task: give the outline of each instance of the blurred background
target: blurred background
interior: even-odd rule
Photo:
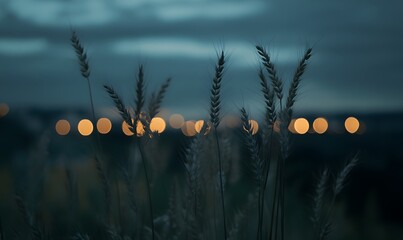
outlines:
[[[96,131],[100,132],[103,148],[108,158],[118,161],[130,155],[131,141],[111,101],[103,89],[104,84],[112,85],[128,105],[134,105],[136,71],[140,63],[144,65],[148,96],[169,77],[173,79],[163,103],[163,108],[153,126],[162,133],[157,139],[162,158],[170,167],[164,166],[166,175],[180,171],[179,149],[186,139],[197,134],[197,120],[208,120],[209,92],[218,50],[224,49],[229,57],[222,86],[222,132],[235,132],[238,124],[238,108],[245,106],[258,126],[262,124],[264,108],[258,77],[259,58],[253,46],[260,44],[267,47],[287,90],[295,68],[307,47],[313,47],[313,54],[303,79],[296,105],[295,120],[289,128],[292,133],[292,151],[287,172],[287,185],[290,197],[289,239],[297,239],[309,224],[311,198],[318,173],[326,165],[339,170],[348,158],[359,152],[361,161],[354,171],[343,195],[337,203],[335,239],[398,239],[403,237],[403,174],[403,154],[400,148],[403,129],[403,100],[401,93],[403,86],[403,18],[401,14],[403,2],[396,0],[381,1],[257,0],[85,0],[1,0],[0,5],[0,217],[6,228],[12,229],[11,219],[16,218],[12,212],[15,205],[13,198],[15,192],[37,192],[29,183],[38,178],[43,190],[39,195],[48,199],[39,205],[49,204],[54,211],[44,218],[53,223],[64,200],[64,168],[70,165],[77,173],[77,178],[83,184],[81,196],[85,207],[100,193],[90,191],[96,179],[91,158],[93,147],[90,138]],[[92,124],[81,120],[90,118],[90,102],[86,80],[81,77],[76,56],[70,44],[71,32],[74,28],[88,53],[96,114],[100,121]],[[155,203],[163,210],[165,194],[161,193],[161,204]],[[110,159],[108,166],[117,168]],[[158,185],[153,189],[158,195]]]

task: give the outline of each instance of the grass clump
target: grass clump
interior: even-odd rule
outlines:
[[[286,172],[290,155],[290,142],[291,136],[288,127],[293,116],[295,105],[302,79],[312,55],[312,49],[308,48],[298,63],[288,90],[284,91],[285,82],[281,79],[268,51],[262,46],[255,47],[261,62],[257,73],[263,99],[264,113],[263,131],[255,134],[248,111],[243,107],[239,109],[240,124],[236,132],[220,128],[222,113],[222,83],[227,65],[227,55],[223,50],[218,53],[210,88],[208,121],[196,136],[184,140],[178,137],[181,148],[164,152],[161,148],[163,138],[157,138],[150,130],[150,122],[158,114],[172,82],[171,78],[167,78],[157,90],[148,98],[145,90],[146,76],[144,67],[139,64],[135,78],[133,109],[129,108],[111,84],[103,87],[123,122],[128,126],[133,135],[129,146],[133,154],[125,156],[120,152],[113,156],[107,154],[106,148],[102,148],[101,139],[97,133],[93,140],[96,148],[93,154],[95,161],[95,169],[103,196],[104,211],[97,212],[91,227],[71,224],[68,233],[62,236],[77,240],[102,239],[108,240],[161,239],[174,240],[189,239],[193,240],[216,239],[234,240],[239,239],[256,239],[285,240],[289,229],[286,223]],[[328,239],[332,228],[331,217],[336,200],[345,186],[346,180],[359,159],[355,157],[342,168],[331,183],[331,171],[327,168],[322,172],[315,188],[312,220],[314,237],[321,240]],[[41,225],[33,215],[24,198],[17,196],[15,201],[25,227],[19,239],[51,239],[54,233]],[[81,76],[86,80],[89,91],[92,121],[95,123],[96,116],[91,84],[91,72],[87,54],[76,32],[72,31],[71,43],[78,59]],[[65,173],[66,177],[66,189],[69,205],[69,211],[78,211],[72,215],[80,219],[80,196],[79,185],[72,168],[67,168]],[[122,157],[125,165],[116,167],[120,170],[113,175],[107,167],[114,166],[114,161],[107,165],[108,160]],[[0,239],[6,239],[2,226],[0,221]],[[250,179],[241,174],[243,170],[249,173]],[[164,161],[169,162],[165,168],[161,167]],[[120,183],[124,186],[121,192]],[[81,218],[88,220],[87,216]]]

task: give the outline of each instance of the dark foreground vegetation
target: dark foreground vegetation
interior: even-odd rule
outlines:
[[[172,132],[160,136],[149,128],[150,120],[158,114],[165,95],[169,93],[170,78],[155,93],[148,95],[145,91],[146,72],[141,65],[137,70],[133,111],[126,105],[111,85],[104,85],[105,93],[133,134],[131,138],[123,138],[115,135],[101,136],[95,132],[83,141],[74,136],[68,141],[54,138],[48,133],[43,134],[32,151],[26,153],[27,159],[5,166],[8,172],[2,173],[3,178],[13,183],[1,183],[7,195],[2,195],[0,220],[0,239],[206,239],[374,239],[380,234],[386,239],[385,231],[376,235],[362,233],[359,226],[350,222],[348,213],[358,209],[369,215],[365,217],[369,222],[379,218],[370,215],[376,208],[371,200],[374,196],[368,196],[367,206],[360,208],[361,203],[354,200],[346,201],[350,193],[359,199],[349,188],[348,182],[365,185],[364,180],[354,176],[356,169],[360,170],[368,152],[357,153],[357,149],[348,149],[348,155],[326,153],[323,136],[302,137],[291,134],[288,127],[294,115],[295,103],[302,79],[313,50],[308,47],[298,63],[289,87],[286,91],[266,48],[256,45],[257,53],[261,60],[261,66],[256,78],[260,83],[265,112],[259,133],[254,134],[248,110],[242,107],[238,110],[240,123],[236,129],[220,128],[222,116],[221,103],[224,99],[221,92],[221,86],[225,78],[227,59],[225,51],[218,52],[210,92],[205,94],[210,100],[209,116],[195,137],[188,138]],[[87,55],[77,35],[73,31],[71,42],[79,60],[81,74],[88,88],[91,105],[89,117],[95,123],[97,110],[92,98],[91,71]],[[324,150],[314,151],[303,145],[310,141],[309,146],[322,146]],[[333,144],[344,147],[346,140],[335,138]],[[399,233],[392,227],[388,233],[396,237]],[[338,161],[321,160],[321,156]],[[58,161],[49,160],[58,155]],[[394,222],[400,222],[398,214]],[[343,194],[346,186],[347,194]],[[352,211],[345,210],[352,207]]]

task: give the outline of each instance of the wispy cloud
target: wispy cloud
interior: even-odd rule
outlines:
[[[14,0],[8,1],[7,10],[14,14],[19,18],[36,24],[49,26],[60,25],[64,26],[73,25],[98,25],[110,22],[118,16],[110,2],[111,1],[99,0],[73,1],[45,0],[40,1],[34,0]]]
[[[216,51],[221,49],[216,44],[196,39],[189,38],[159,37],[149,37],[151,38],[129,39],[116,40],[111,46],[112,52],[119,55],[126,55],[143,56],[153,58],[169,58],[173,59],[184,58],[189,58],[197,60],[212,60],[216,55]],[[233,40],[231,41],[226,41],[222,44],[224,49],[230,56],[231,64],[237,67],[255,67],[259,60],[253,44],[247,41]],[[271,50],[276,53],[274,56],[274,61],[281,64],[295,61],[298,57],[297,53],[304,49],[293,46],[288,46],[286,47],[277,47]]]
[[[48,44],[46,40],[44,39],[19,39],[7,38],[4,38],[0,39],[0,54],[5,55],[23,56],[42,52],[46,49]]]
[[[123,18],[128,19],[145,19],[149,21],[184,21],[194,19],[230,19],[248,16],[262,11],[263,7],[266,3],[262,0],[238,1],[208,0],[118,0],[114,1],[106,0],[88,0],[84,1],[78,0],[65,1],[57,0],[8,0],[4,7],[7,11],[11,12],[21,19],[41,25],[52,26],[69,26],[67,25],[84,26],[99,25],[109,23],[116,22]]]
[[[112,46],[112,50],[116,53],[122,55],[140,55],[144,56],[161,58],[168,57],[172,57],[193,58],[198,59],[203,58],[207,58],[211,57],[214,52],[214,48],[210,45],[196,40],[181,38],[143,38],[141,39],[129,39],[119,40],[115,42]]]
[[[260,1],[242,1],[244,2],[236,1],[209,1],[208,3],[201,1],[195,2],[189,2],[178,4],[173,4],[162,7],[156,7],[153,11],[157,17],[163,20],[168,21],[177,21],[193,19],[206,19],[210,20],[229,19],[239,18],[248,16],[262,12],[264,9],[264,2]]]

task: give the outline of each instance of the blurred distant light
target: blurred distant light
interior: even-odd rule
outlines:
[[[184,117],[182,115],[178,114],[173,114],[169,119],[169,124],[170,124],[172,128],[177,129],[181,128],[184,124]]]
[[[80,121],[78,125],[78,130],[81,135],[85,136],[89,136],[93,131],[93,125],[91,121],[87,119],[84,119]]]
[[[296,134],[297,133],[295,129],[295,125],[294,127],[296,119],[292,119],[290,122],[289,127],[288,125],[288,129],[291,133]]]
[[[107,118],[100,118],[97,122],[97,128],[98,132],[102,134],[106,134],[110,132],[112,127],[112,125],[111,121]]]
[[[191,137],[196,135],[197,133],[195,129],[195,122],[193,121],[186,121],[182,126],[181,128],[182,132],[185,136]]]
[[[212,123],[208,121],[206,122],[203,120],[199,120],[195,122],[195,129],[196,133],[203,133],[201,134],[205,135],[209,134],[212,128]]]
[[[251,129],[250,128],[252,135],[255,135],[258,131],[259,128],[258,125],[257,121],[253,120],[249,120],[249,122]],[[244,127],[243,127],[245,131],[249,132],[249,130]]]
[[[166,126],[165,120],[160,117],[155,117],[151,120],[150,124],[150,128],[151,132],[156,132],[161,133],[165,130]]]
[[[3,117],[7,115],[9,111],[9,106],[7,104],[3,103],[1,103],[0,106],[0,117]]]
[[[66,120],[63,119],[58,121],[57,122],[55,126],[55,129],[57,133],[58,134],[62,136],[63,136],[67,135],[70,131],[71,127],[70,128],[70,123]]]
[[[195,126],[195,130],[198,134],[199,133],[201,132],[204,125],[204,120],[198,120],[199,121],[196,121]]]
[[[145,132],[145,128],[143,124],[142,125],[141,121],[137,121],[136,130],[137,135],[138,137],[143,136]]]
[[[324,118],[318,118],[314,120],[313,124],[313,128],[316,133],[321,134],[325,133],[327,131],[328,127],[328,123],[326,119]]]
[[[123,121],[122,125],[122,129],[123,133],[127,136],[132,136],[134,134],[130,129],[129,125],[124,121]]]
[[[309,122],[304,118],[299,118],[295,120],[294,124],[294,128],[296,132],[296,133],[300,134],[304,134],[308,132],[309,128]]]
[[[132,136],[134,135],[133,131],[129,125],[124,121],[123,121],[122,125],[122,129],[123,133],[127,136]],[[136,130],[137,136],[143,136],[145,132],[144,125],[139,121],[137,121]],[[132,120],[132,124],[134,122],[133,118]]]
[[[251,125],[252,135],[254,135],[258,132],[259,128],[259,125],[257,121],[255,120],[249,120],[249,124]]]
[[[357,118],[353,117],[348,117],[345,121],[345,128],[347,131],[348,132],[352,134],[356,133],[359,128],[360,124]]]

